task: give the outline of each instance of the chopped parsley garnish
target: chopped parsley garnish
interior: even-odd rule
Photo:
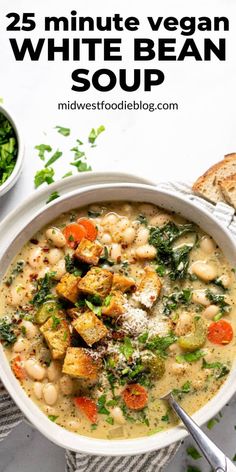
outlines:
[[[166,274],[166,270],[164,265],[159,265],[155,267],[155,270],[157,274],[161,277],[162,277]]]
[[[100,414],[109,415],[110,413],[108,409],[106,407],[106,395],[105,394],[101,395],[98,399],[97,403],[98,413]]]
[[[199,349],[193,352],[189,352],[179,355],[176,356],[176,361],[180,363],[185,362],[189,362],[189,363],[198,361],[200,359],[205,355],[205,352]]]
[[[53,168],[47,167],[47,168],[37,171],[34,178],[34,183],[36,189],[44,183],[47,183],[48,185],[54,182],[53,176],[54,178],[54,172]]]
[[[47,162],[45,165],[46,168],[50,166],[55,162],[61,157],[63,153],[61,151],[57,150],[51,157]]]
[[[129,360],[131,358],[134,351],[132,344],[132,343],[129,337],[125,337],[124,340],[123,344],[120,347],[120,352],[125,356],[126,360]]]
[[[78,172],[87,172],[92,170],[92,167],[85,162],[84,162],[79,159],[75,162],[70,163],[70,165],[72,165],[76,167]]]
[[[114,423],[114,419],[110,416],[109,415],[106,419],[106,422],[111,425],[115,424]]]
[[[85,152],[79,150],[78,146],[71,149],[71,152],[72,150],[75,154],[74,155],[74,160],[77,161],[77,160],[83,158],[83,157],[87,158],[85,156]]]
[[[25,262],[22,260],[21,260],[17,262],[16,265],[12,271],[9,277],[6,281],[5,284],[8,286],[10,286],[13,282],[17,276],[18,274],[22,273],[25,265]]]
[[[44,161],[45,159],[45,152],[51,152],[52,150],[51,146],[46,144],[42,144],[35,146],[35,149],[39,151],[39,154],[38,154],[41,160]]]
[[[91,424],[91,431],[92,431],[96,430],[98,425],[94,423],[95,424]]]
[[[101,133],[105,131],[105,128],[102,124],[98,129],[92,128],[88,137],[88,140],[90,144],[94,145],[95,142],[98,137]]]
[[[161,417],[161,421],[166,422],[168,423],[170,419],[168,413],[166,414]]]
[[[96,315],[100,317],[102,313],[102,309],[101,306],[96,306],[91,302],[87,300],[85,300],[85,303],[92,312]]]
[[[0,112],[0,186],[9,178],[13,171],[16,163],[18,148],[15,132],[13,127],[9,121],[4,114]]]
[[[195,447],[190,445],[190,446],[187,447],[186,451],[188,456],[192,457],[195,460],[197,460],[201,458],[202,456]]]
[[[60,197],[60,194],[56,191],[55,191],[51,193],[47,201],[46,200],[46,204],[47,204]]]
[[[192,382],[188,381],[183,384],[183,386],[179,389],[173,389],[172,391],[173,395],[177,396],[180,400],[181,399],[183,394],[186,394],[191,392],[191,383]]]
[[[65,137],[68,137],[70,134],[70,129],[65,127],[58,126],[54,127],[59,131],[57,132],[61,134]]]
[[[213,429],[214,426],[219,423],[219,419],[217,418],[213,418],[207,422],[207,427],[209,430]]]
[[[109,306],[113,295],[111,294],[107,296],[104,301],[104,306],[108,307]]]
[[[72,171],[70,171],[68,172],[62,176],[62,179],[67,178],[73,175]]]
[[[201,472],[201,470],[197,467],[190,465],[187,467],[187,472]]]
[[[145,347],[147,349],[153,351],[163,357],[166,357],[167,355],[166,351],[169,347],[171,345],[175,342],[176,342],[177,338],[174,334],[170,333],[168,336],[162,337],[158,336],[158,335],[151,338],[146,342]]]
[[[138,341],[142,343],[146,343],[146,342],[148,338],[148,333],[146,332],[138,336]]]
[[[3,346],[8,346],[14,343],[16,340],[17,339],[14,331],[14,327],[13,323],[6,318],[0,320],[0,342],[1,342],[5,345]]]
[[[58,416],[52,415],[48,415],[48,417],[50,421],[55,422],[57,420]]]
[[[53,314],[51,318],[52,318],[52,326],[51,326],[53,330],[56,330],[58,326],[61,322],[61,319],[57,317],[57,316]]]

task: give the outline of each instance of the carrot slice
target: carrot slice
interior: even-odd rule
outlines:
[[[96,239],[97,235],[98,232],[96,227],[92,221],[91,220],[82,218],[77,220],[77,223],[85,228],[86,232],[86,238],[90,240],[90,241],[94,241]]]
[[[71,223],[64,228],[63,233],[67,241],[67,245],[71,247],[71,248],[75,248],[80,241],[85,237],[86,237],[86,231],[84,227],[83,226],[76,223]]]
[[[24,369],[21,364],[21,359],[20,355],[17,355],[12,361],[11,363],[11,367],[17,379],[21,381],[25,379],[26,375]]]
[[[97,422],[97,406],[95,402],[89,398],[87,397],[75,397],[74,400],[75,405],[82,411],[93,424]]]
[[[222,319],[216,322],[211,323],[211,324],[208,329],[208,334],[207,336],[209,341],[215,344],[227,344],[231,342],[233,338],[234,333],[233,332],[232,325],[228,322],[227,321]]]
[[[147,404],[148,400],[148,396],[147,392],[145,388],[139,384],[130,384],[126,386],[127,387],[123,390],[122,395],[123,399],[126,405],[129,409],[138,410],[143,409]]]

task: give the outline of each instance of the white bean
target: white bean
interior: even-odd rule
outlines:
[[[214,266],[201,261],[196,261],[198,262],[193,263],[191,267],[191,270],[193,274],[194,274],[202,280],[206,282],[208,282],[214,280],[217,276],[217,271],[215,266],[214,268]]]
[[[222,274],[224,275],[220,276],[218,280],[220,280],[224,288],[229,288],[229,287],[231,283],[231,279],[230,275],[226,274]]]
[[[192,327],[192,316],[188,313],[181,313],[179,317],[178,321],[175,328],[175,332],[177,336],[182,336],[186,334],[191,331]]]
[[[142,246],[148,243],[149,234],[149,230],[148,229],[144,227],[140,227],[138,230],[137,235],[135,240],[135,244],[138,246]]]
[[[56,248],[52,248],[47,255],[48,260],[51,265],[53,265],[57,263],[59,261],[64,258],[64,252],[60,249]]]
[[[9,305],[16,306],[20,305],[26,301],[28,293],[28,291],[25,286],[24,286],[20,284],[16,286],[14,286],[12,287],[7,297]]]
[[[43,388],[43,396],[45,401],[47,405],[51,406],[55,404],[57,400],[58,396],[58,393],[56,388],[53,384],[49,383],[47,384],[45,384]]]
[[[121,218],[117,223],[116,226],[116,230],[120,232],[124,231],[125,229],[129,227],[130,223],[128,218],[126,217]]]
[[[101,237],[101,242],[104,244],[111,244],[112,242],[112,238],[110,234],[106,232],[107,233],[104,233]]]
[[[19,337],[15,343],[14,344],[12,350],[13,348],[13,352],[19,353],[24,351],[28,349],[29,347],[29,342],[24,338]]]
[[[139,205],[139,211],[141,214],[145,214],[147,216],[151,216],[156,211],[156,207],[154,205],[147,203],[143,203]]]
[[[41,247],[38,246],[31,249],[28,257],[28,261],[31,267],[35,269],[37,269],[43,265],[44,255]]]
[[[121,424],[125,424],[126,422],[125,418],[124,417],[123,413],[120,407],[117,406],[112,409],[111,410],[111,415],[116,423]]]
[[[202,316],[203,316],[207,319],[212,319],[218,314],[220,309],[219,306],[215,305],[210,305],[202,312]]]
[[[206,236],[202,238],[200,242],[200,247],[206,254],[210,254],[215,251],[216,247],[215,242],[210,237]]]
[[[204,306],[206,306],[210,305],[210,302],[208,298],[207,299],[206,291],[202,290],[194,290],[192,294],[192,299],[193,303],[200,304]]]
[[[55,272],[54,278],[59,281],[66,272],[65,261],[64,259],[60,259],[53,267],[52,265],[52,272]]]
[[[34,380],[42,380],[45,376],[46,372],[44,368],[38,363],[36,359],[31,358],[25,361],[25,369],[28,375]]]
[[[116,243],[113,243],[111,247],[111,255],[110,253],[111,259],[112,259],[116,261],[118,261],[118,260],[121,256],[121,248],[120,244]]]
[[[187,363],[183,364],[179,363],[173,363],[170,367],[170,371],[175,375],[181,375],[185,373],[189,368],[189,364],[188,366]]]
[[[66,241],[65,237],[61,231],[57,228],[53,227],[54,228],[49,228],[46,232],[46,237],[49,242],[55,246],[55,247],[60,248],[64,247],[66,245]]]
[[[54,381],[58,379],[59,378],[61,373],[61,369],[60,364],[54,361],[52,361],[47,369],[47,376],[50,381]]]
[[[33,389],[34,394],[37,399],[40,400],[42,399],[42,383],[40,382],[34,382]]]
[[[39,333],[38,329],[32,322],[25,320],[23,320],[21,324],[21,327],[24,327],[25,331],[26,338],[28,339],[32,339],[36,337]]]
[[[136,232],[134,228],[130,227],[127,227],[123,232],[121,236],[124,243],[129,245],[132,244],[136,236]]]
[[[165,213],[161,213],[161,214],[156,215],[151,218],[150,221],[150,225],[152,226],[156,226],[160,227],[164,225],[170,221],[171,221],[171,216],[169,214]]]
[[[132,212],[132,205],[128,204],[130,203],[126,203],[122,205],[121,211],[122,215],[124,212],[128,217]]]
[[[104,226],[109,225],[113,225],[117,223],[118,217],[115,213],[108,213],[108,214],[104,216],[104,217],[101,221],[101,225]]]
[[[73,380],[67,375],[63,375],[60,379],[59,381],[61,390],[64,395],[70,395],[73,391]]]
[[[140,259],[148,259],[150,260],[155,258],[156,256],[156,251],[155,247],[148,244],[145,245],[141,246],[139,246],[136,250],[136,257],[138,257]]]

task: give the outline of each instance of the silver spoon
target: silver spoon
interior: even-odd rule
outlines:
[[[236,472],[236,466],[232,463],[230,459],[226,457],[224,453],[216,446],[200,428],[189,416],[174,398],[173,394],[170,392],[161,398],[162,400],[166,400],[177,415],[182,421],[186,428],[193,438],[206,459],[212,468],[214,472]]]

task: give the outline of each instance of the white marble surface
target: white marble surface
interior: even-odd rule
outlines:
[[[195,63],[191,60],[181,63],[166,62],[162,67],[166,76],[165,83],[150,94],[140,92],[131,95],[117,90],[108,94],[98,94],[91,90],[83,96],[77,96],[71,91],[70,75],[75,66],[71,63],[48,63],[45,56],[35,64],[27,60],[23,63],[14,61],[8,42],[9,33],[4,32],[6,21],[5,15],[11,11],[35,11],[39,27],[32,35],[36,39],[43,34],[41,28],[43,15],[67,15],[72,8],[78,8],[77,2],[70,2],[69,9],[65,3],[54,0],[47,2],[39,0],[1,0],[0,11],[1,20],[0,43],[1,70],[0,77],[0,95],[19,121],[24,134],[26,149],[26,158],[22,176],[15,188],[0,200],[0,220],[33,191],[33,174],[42,166],[33,148],[37,143],[46,142],[65,151],[64,156],[55,166],[58,178],[68,171],[70,159],[68,149],[73,146],[76,138],[85,139],[91,128],[104,124],[107,130],[99,139],[98,147],[87,153],[94,170],[117,170],[131,172],[159,181],[168,180],[192,180],[225,154],[236,150],[235,118],[236,98],[235,90],[236,56],[236,6],[234,0],[193,0],[190,4],[189,0],[160,0],[157,7],[157,0],[149,0],[147,9],[145,3],[134,0],[113,0],[105,0],[80,2],[79,9],[81,15],[92,14],[107,15],[119,10],[123,16],[135,15],[140,17],[144,26],[144,15],[177,16],[225,15],[230,18],[230,31],[224,34],[227,38],[227,61],[221,63],[214,59],[211,63]],[[27,424],[21,424],[0,446],[0,472],[33,472],[62,472],[64,468],[64,451],[49,442]],[[56,110],[58,101],[76,100],[81,101],[91,101],[99,99],[114,100],[174,101],[179,103],[179,110],[175,112],[146,113],[142,112],[64,112]],[[221,421],[209,434],[232,458],[236,451],[236,416],[234,399],[231,406],[225,407]],[[167,466],[165,472],[185,472],[187,468],[186,442],[180,449],[173,462]],[[71,138],[63,138],[53,130],[55,125],[70,126],[73,131]],[[128,56],[130,47],[126,47],[123,67],[134,67]],[[203,472],[210,472],[205,461],[196,461],[195,465]],[[142,34],[151,37],[150,33],[142,25]],[[194,38],[201,43],[201,33],[197,32]],[[130,36],[124,35],[124,40],[130,45]],[[84,59],[83,67],[93,68]],[[63,35],[57,33],[57,41]],[[212,34],[215,39],[220,35]]]

